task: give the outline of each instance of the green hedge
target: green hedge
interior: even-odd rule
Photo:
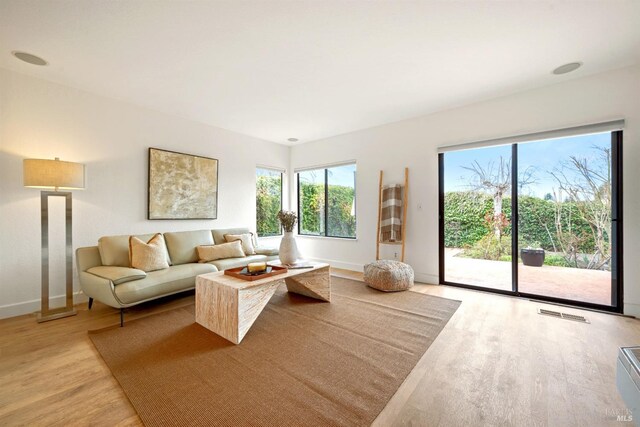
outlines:
[[[354,188],[350,187],[334,185],[328,185],[328,192],[329,203],[328,208],[328,235],[336,237],[356,237],[356,217],[351,215],[355,194]],[[302,210],[299,220],[301,220],[301,232],[305,234],[325,235],[325,224],[324,211],[325,201],[324,184],[313,184],[300,182],[300,207]]]
[[[277,216],[278,212],[282,209],[281,192],[281,184],[280,177],[266,176],[257,176],[256,191],[256,209],[257,221],[256,228],[259,236],[263,236],[276,235],[280,234],[281,228]]]
[[[328,204],[328,235],[336,237],[356,237],[356,219],[355,215],[351,215],[353,209],[355,194],[354,188],[343,186],[329,185],[328,190],[329,203]]]
[[[325,196],[323,184],[309,184],[300,182],[300,200],[299,204],[302,211],[298,213],[298,220],[301,221],[300,226],[300,231],[304,234],[324,234],[325,225],[324,224],[324,202]]]
[[[450,192],[445,194],[445,247],[458,247],[458,248],[470,246],[481,240],[489,231],[484,219],[486,214],[493,212],[493,199],[484,193],[474,192]],[[511,211],[509,203],[503,201],[504,214],[509,218]],[[505,231],[506,234],[510,234],[510,226]]]
[[[469,247],[477,243],[490,231],[486,226],[484,218],[486,214],[493,212],[493,199],[487,194],[476,192],[450,192],[445,194],[445,247]],[[520,196],[518,209],[520,221],[519,226],[520,246],[538,245],[546,250],[553,251],[553,238],[556,243],[558,252],[560,250],[556,239],[555,216],[555,202],[529,196]],[[587,253],[594,251],[594,242],[591,230],[588,223],[579,216],[575,202],[565,202],[560,205],[563,230],[568,231],[569,221],[572,226],[572,233],[582,237],[582,243],[577,251]],[[503,212],[509,219],[511,216],[511,198],[506,196],[503,200]],[[511,234],[510,224],[504,231],[507,236]]]

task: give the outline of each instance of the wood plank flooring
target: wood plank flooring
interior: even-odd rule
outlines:
[[[621,425],[614,416],[625,409],[615,387],[615,364],[618,346],[640,344],[640,320],[561,307],[491,294],[435,285],[415,285],[414,291],[461,300],[462,305],[373,424],[380,426],[406,425],[425,426],[594,426]],[[118,311],[96,302],[91,312],[81,305],[77,316],[39,324],[32,315],[0,320],[0,425],[64,425],[141,426],[140,419],[88,338],[87,330],[118,324]],[[193,293],[161,300],[128,310],[125,321],[192,304],[194,300]],[[593,323],[585,324],[542,316],[536,313],[538,306],[584,315]],[[361,278],[361,274],[333,268],[333,273],[344,277]]]

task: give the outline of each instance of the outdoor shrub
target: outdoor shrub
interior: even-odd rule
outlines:
[[[510,236],[504,236],[499,240],[492,233],[486,235],[477,242],[463,251],[462,256],[471,258],[493,260],[501,260],[502,257],[507,256],[511,256],[511,240]]]
[[[553,266],[566,267],[570,267],[569,263],[568,263],[564,257],[560,255],[550,254],[547,253],[545,256],[544,265]]]

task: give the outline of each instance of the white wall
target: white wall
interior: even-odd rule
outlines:
[[[358,240],[348,240],[299,237],[298,244],[305,256],[332,261],[334,265],[357,269],[375,258],[378,172],[382,168],[390,181],[401,181],[404,166],[410,167],[407,261],[415,268],[419,281],[438,283],[437,146],[565,127],[624,117],[627,123],[624,134],[625,313],[640,315],[640,265],[636,260],[640,247],[640,228],[637,224],[637,214],[640,210],[640,193],[634,183],[640,181],[640,171],[635,165],[640,162],[640,67],[633,67],[568,82],[414,119],[360,131],[290,148],[256,139],[0,69],[0,318],[34,311],[40,307],[40,216],[39,191],[22,187],[22,158],[58,158],[87,164],[87,190],[74,192],[74,247],[93,245],[101,235],[208,228],[255,224],[255,164],[289,168],[357,159],[357,188]],[[218,219],[214,221],[146,221],[147,151],[149,146],[218,158],[220,162]],[[63,284],[59,280],[52,285],[54,296],[63,294]],[[61,217],[61,206],[54,206],[54,213]]]
[[[289,161],[289,147],[268,142],[124,103],[0,69],[0,318],[32,312],[40,308],[40,191],[22,187],[22,159],[27,158],[59,158],[86,164],[87,189],[73,192],[73,248],[95,245],[101,235],[244,226],[255,227],[255,164],[287,168]],[[146,221],[147,175],[148,147],[154,147],[210,157],[219,159],[218,220]],[[59,265],[64,261],[59,250],[52,250],[54,268],[51,295],[62,295],[64,291]],[[61,204],[54,202],[54,244],[63,240],[61,219],[64,212]],[[77,280],[74,276],[74,289],[79,290]]]
[[[446,145],[561,128],[621,118],[626,118],[623,147],[624,213],[624,291],[625,313],[640,315],[640,226],[637,221],[640,210],[640,193],[636,183],[640,181],[640,81],[640,67],[636,66],[525,92],[434,114],[292,147],[291,168],[328,163],[357,158],[357,241],[300,237],[298,244],[304,256],[331,261],[337,266],[358,269],[375,258],[375,240],[377,216],[377,194],[379,169],[390,177],[385,182],[401,182],[404,166],[410,167],[407,255],[406,261],[414,267],[418,280],[433,283],[438,283],[438,183],[437,146]]]

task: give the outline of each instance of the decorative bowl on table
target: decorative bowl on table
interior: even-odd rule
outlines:
[[[249,281],[259,280],[271,276],[285,273],[288,271],[286,267],[274,266],[265,266],[263,271],[257,268],[252,266],[253,272],[249,270],[249,266],[244,266],[246,267],[242,267],[227,269],[224,270],[224,275],[232,276],[238,279]]]

